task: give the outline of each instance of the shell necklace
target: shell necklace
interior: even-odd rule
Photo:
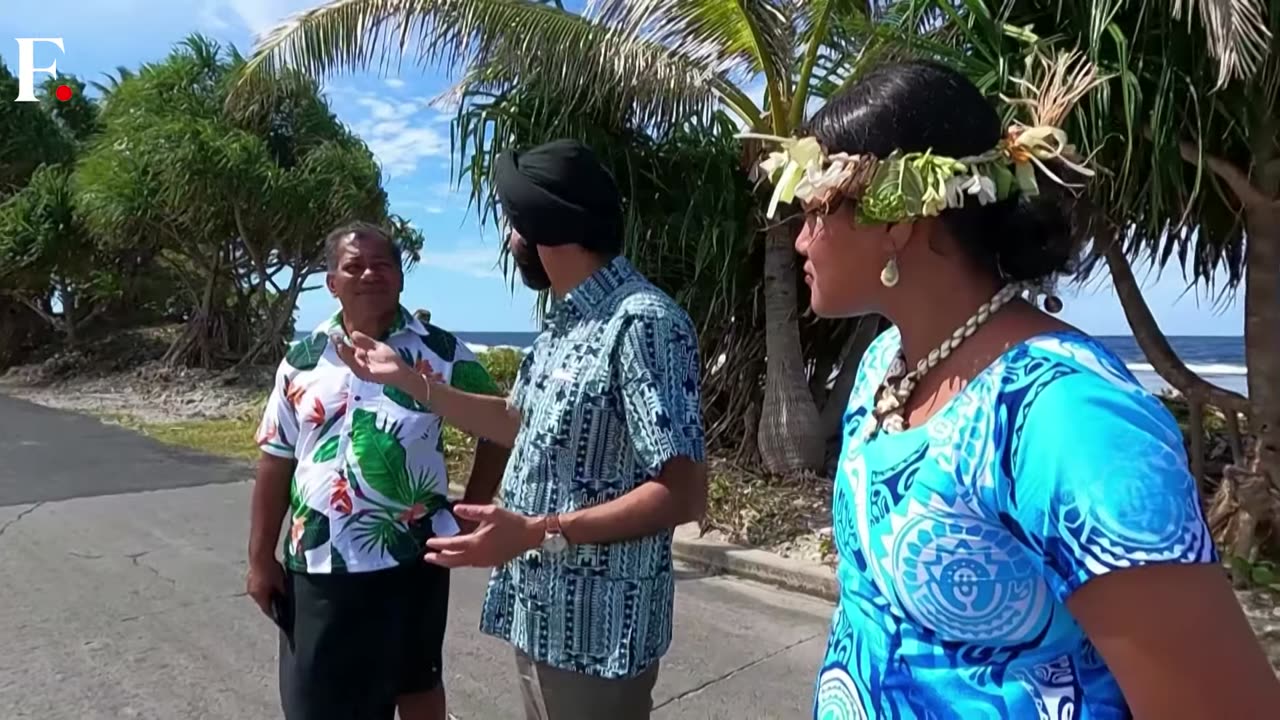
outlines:
[[[875,401],[871,416],[867,421],[866,437],[870,438],[882,429],[887,433],[901,432],[907,427],[903,412],[909,398],[921,379],[940,362],[949,356],[963,341],[971,336],[1001,308],[1028,289],[1024,284],[1016,283],[1004,287],[984,304],[941,345],[919,361],[914,371],[908,372],[905,356],[900,349],[892,363],[884,380],[876,392]]]

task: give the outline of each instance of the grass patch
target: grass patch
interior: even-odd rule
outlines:
[[[209,419],[164,423],[145,422],[130,416],[113,415],[104,417],[106,421],[117,424],[161,442],[221,457],[242,460],[256,460],[260,453],[254,439],[259,421],[253,417],[233,419]],[[453,482],[465,482],[470,473],[475,445],[474,439],[447,425],[444,430],[445,440],[445,456],[449,479]]]
[[[258,422],[252,418],[191,420],[171,423],[144,422],[132,417],[122,416],[112,416],[108,420],[163,443],[182,447],[217,456],[242,460],[254,460],[260,455],[254,437]]]
[[[788,479],[768,476],[738,465],[711,460],[708,479],[708,505],[703,527],[722,531],[731,541],[751,546],[767,546],[786,541],[830,525],[831,481],[815,477],[799,477]]]

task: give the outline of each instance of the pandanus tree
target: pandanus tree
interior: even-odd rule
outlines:
[[[561,4],[519,0],[337,0],[294,16],[261,39],[249,64],[246,89],[291,67],[315,78],[338,70],[387,68],[405,59],[464,68],[460,88],[465,98],[489,94],[490,119],[512,105],[512,93],[522,89],[541,97],[524,96],[517,118],[569,112],[608,132],[630,132],[661,143],[692,127],[720,128],[714,118],[727,117],[738,129],[788,136],[804,121],[809,99],[837,86],[832,78],[851,49],[846,41],[831,34],[838,18],[864,15],[867,3],[844,0],[594,0],[581,14],[564,10]],[[822,468],[825,434],[816,398],[827,397],[827,380],[838,365],[852,324],[818,324],[802,319],[805,302],[793,247],[795,222],[764,223],[759,217],[767,193],[754,199],[749,219],[763,238],[746,247],[736,241],[687,247],[708,267],[754,262],[763,298],[763,346],[752,351],[764,364],[762,401],[749,432],[767,471],[783,474]],[[471,135],[466,151],[483,155],[504,149],[503,143],[545,140],[534,132]],[[697,184],[698,176],[677,178],[656,168],[648,187],[681,190]],[[487,184],[488,163],[467,164],[473,184]],[[739,154],[738,173],[754,165],[759,148],[750,146]],[[760,385],[743,363],[741,375],[746,396],[756,395]],[[733,194],[737,188],[709,175],[702,187]],[[749,302],[731,310],[734,320],[746,324]],[[805,355],[816,339],[838,350]],[[538,129],[568,132],[574,125],[543,122]],[[475,133],[488,133],[493,125],[472,122]],[[716,280],[722,273],[697,277],[700,282]],[[709,367],[720,361],[720,353],[711,353]],[[751,88],[764,84],[759,101]],[[720,222],[737,222],[735,216],[719,216]]]
[[[379,169],[368,148],[335,118],[313,83],[292,75],[279,78],[260,95],[242,96],[233,106],[227,100],[245,60],[234,50],[195,35],[179,45],[167,58],[124,78],[112,90],[102,114],[103,131],[76,167],[77,203],[90,230],[115,244],[148,251],[158,266],[177,279],[187,327],[166,355],[169,362],[210,367],[236,362],[242,365],[281,353],[291,328],[294,306],[308,279],[323,268],[323,238],[334,226],[357,219],[388,224],[412,259],[422,246],[422,235],[401,219],[389,215]]]
[[[1219,488],[1213,515],[1219,538],[1238,556],[1254,553],[1258,522],[1280,523],[1280,125],[1275,112],[1280,93],[1280,56],[1274,47],[1280,26],[1280,6],[1255,0],[1206,0],[1186,4],[1123,0],[1068,2],[1033,0],[1004,3],[911,1],[896,4],[893,19],[869,25],[855,23],[846,30],[864,40],[865,55],[930,54],[962,68],[987,92],[1010,93],[1027,54],[1049,47],[1076,49],[1110,79],[1083,101],[1068,129],[1073,140],[1100,171],[1086,189],[1092,210],[1086,230],[1096,256],[1104,259],[1137,341],[1162,377],[1189,399],[1193,420],[1204,403],[1220,407],[1232,427],[1245,414],[1254,443],[1235,443],[1236,464]],[[1144,302],[1129,259],[1182,268],[1189,282],[1223,294],[1244,288],[1245,340],[1248,369],[1248,398],[1215,386],[1194,374],[1177,358]],[[1192,428],[1193,461],[1198,461],[1204,437],[1198,426]]]

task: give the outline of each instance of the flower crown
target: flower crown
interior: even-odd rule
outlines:
[[[870,224],[899,222],[918,217],[936,216],[945,209],[962,207],[970,196],[981,205],[1001,201],[1019,192],[1032,197],[1039,193],[1035,168],[1063,187],[1077,187],[1056,176],[1044,163],[1054,160],[1082,176],[1092,177],[1094,172],[1077,161],[1076,151],[1058,124],[1078,99],[1106,79],[1097,77],[1095,67],[1077,52],[1049,59],[1042,55],[1028,56],[1028,71],[1033,57],[1040,59],[1044,76],[1038,86],[1022,80],[1016,82],[1035,91],[1035,99],[1005,99],[1007,103],[1032,107],[1033,124],[1014,123],[996,147],[980,155],[952,158],[928,152],[894,153],[885,158],[841,153],[828,155],[815,137],[790,138],[752,133],[739,134],[738,138],[759,140],[780,146],[754,169],[751,180],[758,181],[763,173],[775,186],[766,215],[773,219],[778,205],[798,199],[807,204],[828,206],[842,196],[858,200],[858,221]]]

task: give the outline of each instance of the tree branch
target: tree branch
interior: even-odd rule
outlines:
[[[18,299],[22,304],[26,306],[38,315],[43,320],[56,330],[59,326],[58,318],[48,313],[40,304],[35,302],[25,295],[15,293],[11,296]]]
[[[1103,254],[1111,274],[1114,287],[1137,343],[1159,376],[1188,399],[1201,401],[1214,406],[1228,413],[1238,412],[1248,414],[1250,407],[1248,399],[1238,393],[1214,385],[1190,370],[1174,350],[1160,329],[1143,296],[1118,238],[1098,239],[1103,245]]]
[[[1201,148],[1194,143],[1184,140],[1179,142],[1179,150],[1183,159],[1189,163],[1209,170],[1224,181],[1245,207],[1264,207],[1276,204],[1276,200],[1268,197],[1252,183],[1248,175],[1227,160],[1208,153],[1202,153]]]

